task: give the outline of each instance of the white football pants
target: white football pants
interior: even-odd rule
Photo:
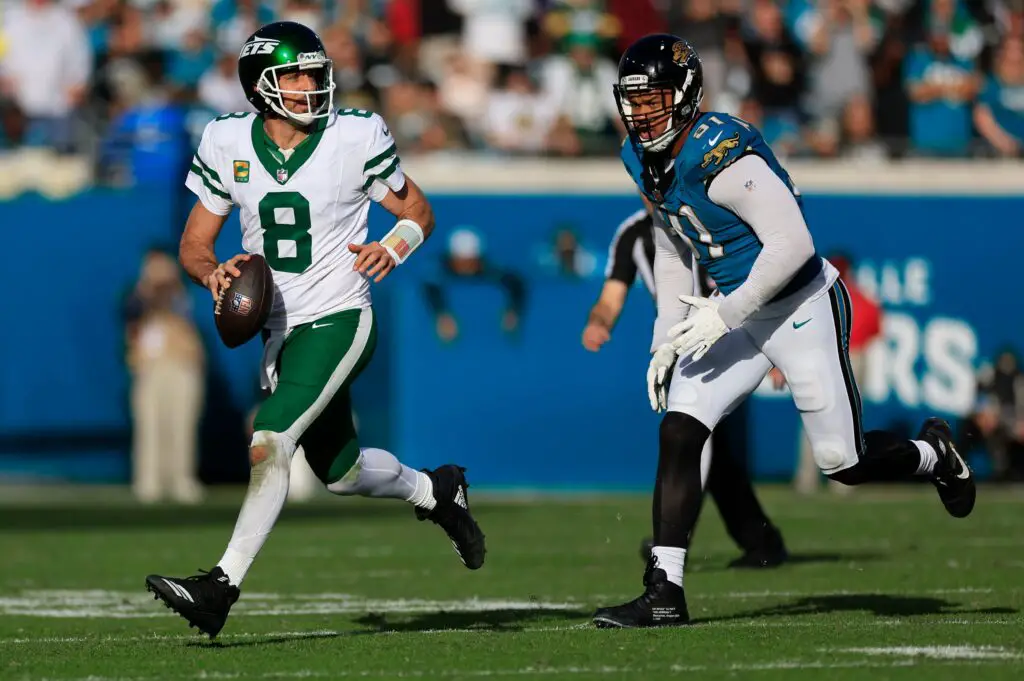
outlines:
[[[697,362],[682,357],[677,364],[669,389],[668,410],[689,414],[712,429],[758,386],[773,366],[778,367],[785,377],[800,415],[817,464],[824,474],[839,472],[856,464],[863,447],[860,398],[849,362],[848,341],[852,318],[849,297],[835,269],[826,262],[823,270],[814,281],[784,300],[769,304],[739,327],[726,334]]]

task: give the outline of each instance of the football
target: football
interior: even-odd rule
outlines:
[[[228,348],[236,348],[247,342],[259,333],[265,324],[273,306],[274,298],[274,290],[272,274],[268,265],[262,256],[253,253],[248,261],[240,262],[237,266],[242,276],[232,278],[230,286],[222,292],[215,306],[214,312],[217,329],[221,339]]]

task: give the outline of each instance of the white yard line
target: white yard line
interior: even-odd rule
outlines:
[[[968,646],[914,646],[842,648],[823,650],[822,652],[848,653],[872,656],[923,658],[945,660],[1017,660],[1024,659],[1024,655],[1018,652],[999,647],[989,646]]]
[[[1024,619],[973,619],[955,618],[936,620],[924,620],[918,617],[904,619],[874,619],[863,621],[847,621],[842,624],[843,629],[910,626],[919,627],[927,627],[1001,626],[1012,626],[1019,627],[1024,625]],[[824,625],[819,621],[794,620],[754,619],[752,620],[724,621],[712,621],[695,625],[700,627],[717,628],[744,628],[789,629],[812,628],[819,629]]]
[[[719,599],[729,599],[788,598],[863,595],[865,590],[800,591],[776,591],[770,590],[746,592],[709,593],[695,594],[692,598],[688,596],[688,600]],[[919,595],[943,595],[986,594],[991,593],[995,590],[988,588],[964,587],[960,588],[934,589],[917,591],[881,592],[871,590],[871,594],[908,596]]]
[[[561,601],[533,598],[526,600],[494,598],[477,598],[444,600],[422,599],[380,599],[345,593],[321,593],[293,594],[254,592],[245,595],[232,612],[233,617],[264,616],[344,615],[371,613],[416,614],[440,612],[491,612],[512,610],[557,612],[587,610],[596,602],[619,600],[624,594],[592,594],[584,601]],[[168,611],[143,591],[73,590],[26,590],[14,595],[0,595],[0,616],[15,616],[45,618],[143,619],[165,617]],[[837,597],[859,595],[857,591],[765,591],[695,594],[691,600],[698,602],[709,600],[762,600]],[[969,595],[994,593],[993,589],[981,587],[964,587],[952,589],[937,589],[912,592],[888,592],[894,596],[933,595]]]
[[[231,613],[235,616],[327,615],[379,612],[408,614],[442,612],[490,612],[508,610],[561,611],[582,607],[577,602],[547,602],[536,600],[490,599],[477,598],[454,600],[402,599],[375,599],[344,593],[306,594],[252,593],[245,596]],[[15,596],[0,596],[0,615],[51,618],[137,619],[167,616],[167,610],[146,593],[96,590],[39,590],[22,592]]]

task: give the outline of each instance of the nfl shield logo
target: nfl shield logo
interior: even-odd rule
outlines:
[[[655,201],[659,203],[663,201],[664,197],[661,191],[657,189],[652,192]]]
[[[288,177],[288,171],[283,168],[279,168],[276,173],[276,178],[279,183],[283,183],[287,181]]]
[[[232,312],[242,315],[248,315],[252,308],[252,300],[248,297],[236,292],[233,297],[230,308]]]

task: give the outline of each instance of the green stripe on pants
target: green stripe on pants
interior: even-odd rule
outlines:
[[[278,380],[276,389],[260,408],[255,420],[255,429],[287,434],[304,448],[306,458],[314,472],[326,483],[343,476],[357,459],[359,450],[352,418],[350,386],[369,362],[376,344],[376,326],[373,311],[367,308],[362,310],[346,310],[294,328],[287,336],[277,360]]]

